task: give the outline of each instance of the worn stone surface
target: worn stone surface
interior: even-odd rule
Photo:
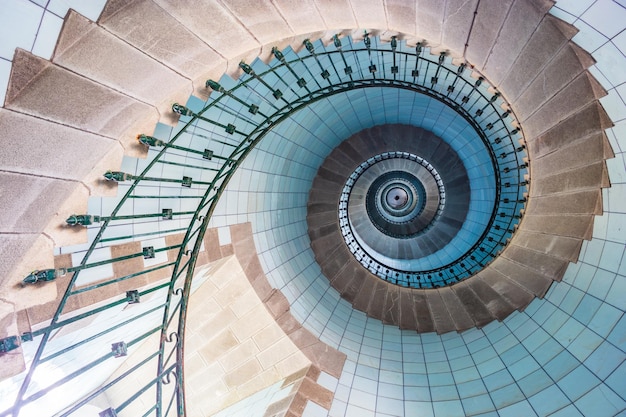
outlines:
[[[493,268],[487,268],[478,273],[475,279],[480,280],[486,283],[495,291],[500,295],[514,308],[518,310],[522,310],[533,300],[534,296],[530,291],[500,273]]]
[[[53,62],[109,87],[157,107],[162,115],[169,113],[172,101],[185,102],[192,91],[191,80],[182,76],[111,34],[99,26],[71,10],[66,19],[53,56]],[[159,88],[153,87],[159,84]]]
[[[325,27],[323,19],[313,2],[303,2],[296,0],[277,0],[273,2],[276,8],[285,19],[287,23],[293,32],[307,33],[317,31]]]
[[[605,144],[606,138],[604,132],[598,132],[572,143],[568,143],[549,154],[545,154],[538,157],[533,161],[533,175],[542,178],[547,175],[551,175],[594,164],[603,161],[605,156]],[[550,144],[551,148],[557,144]]]
[[[510,96],[507,89],[507,97],[512,104],[516,112],[523,114],[529,114],[535,109],[550,99],[550,97],[578,76],[582,71],[590,66],[595,62],[589,53],[583,50],[573,42],[568,42],[565,46],[558,51],[553,59],[549,61],[535,79],[527,86],[525,90],[520,90],[520,96],[514,99]]]
[[[436,290],[439,292],[454,323],[457,331],[462,331],[474,327],[475,323],[474,322],[468,313],[465,306],[457,296],[451,287],[446,287]]]
[[[577,168],[559,173],[538,178],[533,178],[533,182],[530,195],[533,197],[550,196],[559,193],[566,193],[581,190],[593,190],[610,186],[606,164],[603,160],[590,164],[581,166]]]
[[[531,114],[517,114],[524,127],[525,134],[531,138],[535,137],[549,129],[586,106],[590,103],[606,95],[606,92],[595,79],[585,72],[581,74],[544,104]]]
[[[442,36],[442,46],[451,50],[449,54],[456,57],[463,57],[464,50],[473,21],[478,1],[474,0],[469,1],[465,0],[448,0],[446,3],[445,13],[443,21]]]
[[[466,307],[466,309],[477,327],[482,327],[490,322],[494,319],[490,312],[481,299],[477,296],[469,285],[467,280],[465,280],[452,287],[452,289],[456,295]]]
[[[582,243],[581,239],[564,236],[553,235],[525,230],[519,230],[515,235],[513,239],[514,244],[524,247],[572,262],[576,262],[581,248]]]
[[[226,63],[224,59],[198,38],[173,17],[152,1],[144,0],[129,2],[128,1],[108,1],[99,19],[99,24],[109,31],[132,45],[143,52],[192,80],[207,78],[213,68],[217,68],[219,73],[224,73]]]
[[[416,31],[416,12],[417,2],[407,2],[403,0],[389,0],[385,2],[387,20],[389,29],[394,30],[408,34],[414,34]]]
[[[465,57],[471,64],[475,65],[479,68],[483,68],[491,50],[500,32],[501,28],[504,23],[513,0],[481,0],[478,6],[477,12],[468,41]]]
[[[0,201],[0,233],[38,233],[43,230],[58,208],[73,191],[78,184],[73,181],[61,180],[39,176],[16,174],[5,172],[0,183],[0,195],[4,196]],[[10,198],[6,196],[21,196],[18,198]]]
[[[6,97],[5,107],[90,132],[113,138],[123,137],[131,127],[143,120],[152,118],[153,122],[156,111],[153,107],[48,62],[18,48],[15,55],[9,85],[16,84],[11,95]],[[41,69],[37,74],[21,71],[22,67],[33,65]],[[33,78],[23,79],[29,75]],[[28,88],[18,87],[28,85]]]
[[[532,231],[549,234],[559,235],[577,238],[590,239],[592,235],[593,219],[595,218],[591,215],[561,215],[557,216],[545,215],[529,215],[524,216],[524,230]]]
[[[601,206],[602,198],[601,190],[599,188],[594,190],[579,191],[548,196],[531,198],[527,204],[527,212],[540,215],[583,214],[602,214]]]
[[[427,290],[424,292],[433,320],[434,330],[439,334],[441,334],[456,330],[454,321],[452,319],[438,290]],[[418,317],[418,324],[419,322],[419,315]]]
[[[332,31],[359,27],[353,13],[350,0],[314,0],[315,4],[321,15],[327,28]]]
[[[515,59],[526,44],[533,33],[551,6],[551,2],[542,0],[534,2],[518,1],[514,1],[504,22],[499,33],[496,41],[490,53],[486,64],[483,68],[484,73],[488,74],[490,80],[495,86],[499,86],[504,77],[507,75]],[[524,16],[523,20],[520,16]]]
[[[192,0],[181,3],[175,0],[156,0],[155,2],[184,26],[226,59],[234,59],[245,53],[260,48],[259,42],[237,19],[230,11],[217,2],[207,2],[200,0]]]
[[[545,66],[555,57],[555,51],[559,51],[577,32],[574,26],[568,24],[548,14],[543,19],[530,38],[501,84],[501,89],[507,92],[507,98],[514,102],[533,79],[541,74]],[[576,61],[573,68],[560,68],[563,74],[579,73],[581,67],[580,62]]]
[[[399,288],[400,296],[400,314],[399,327],[402,329],[414,330],[418,331],[418,325],[413,300],[412,290],[405,288]]]
[[[467,284],[478,297],[489,311],[492,317],[494,317],[498,320],[501,321],[507,317],[514,309],[512,305],[507,302],[506,298],[503,297],[488,284],[480,279],[467,279]]]
[[[532,269],[542,274],[552,280],[560,281],[569,263],[568,261],[550,256],[550,255],[513,244],[510,244],[502,255],[507,258],[522,265],[525,265],[528,270]]]
[[[439,46],[441,42],[442,32],[442,25],[445,13],[445,2],[434,2],[426,0],[418,0],[417,3],[416,35],[428,41],[428,46],[435,47]]]
[[[114,146],[115,140],[75,129],[69,127],[5,109],[0,109],[0,128],[3,132],[2,143],[0,150],[0,164],[5,171],[80,181],[87,175],[104,155]],[[70,155],[71,164],[62,155]]]
[[[397,325],[399,322],[401,313],[400,310],[400,296],[399,287],[394,285],[388,285],[385,301],[384,309],[383,314],[383,321],[384,323]]]
[[[500,256],[491,263],[491,267],[515,282],[524,288],[529,292],[539,297],[543,297],[543,296],[553,281],[541,272],[530,269],[525,265],[514,262],[503,256]]]

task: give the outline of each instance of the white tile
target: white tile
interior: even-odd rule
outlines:
[[[218,236],[219,242],[221,246],[227,245],[231,243],[231,239],[230,228],[228,227],[222,227],[218,229]]]
[[[612,38],[624,29],[624,22],[626,22],[626,9],[610,0],[598,0],[586,11],[581,15],[581,19],[595,28],[609,38]]]
[[[63,23],[62,19],[49,12],[45,12],[36,38],[32,53],[46,59],[50,59],[56,45]]]
[[[608,42],[595,51],[592,55],[597,61],[596,66],[615,87],[626,82],[626,72],[624,69],[626,66],[626,58],[617,48],[613,43]]]
[[[576,21],[577,17],[561,9],[557,5],[550,10],[550,14],[568,23],[572,24]]]
[[[626,184],[613,184],[609,191],[609,205],[608,209],[613,213],[626,213]],[[605,206],[605,211],[607,208]]]
[[[575,24],[576,28],[580,31],[571,39],[576,43],[584,49],[589,52],[593,52],[602,45],[606,43],[609,39],[593,28],[584,22],[579,20]]]
[[[308,401],[302,414],[302,417],[327,417],[328,415],[328,410],[325,409],[312,401]]]
[[[558,0],[555,6],[575,16],[579,16],[583,13],[592,5],[595,0]]]
[[[612,90],[608,90],[608,95],[604,97],[600,98],[600,102],[607,113],[611,119],[614,123],[622,120],[626,119],[626,107],[624,103],[619,95],[615,89],[610,89]]]
[[[43,15],[44,9],[26,0],[13,0],[10,7],[4,5],[0,14],[0,45],[0,57],[11,60],[13,56],[15,48],[18,47],[30,51],[33,46],[38,28]]]
[[[621,122],[615,123],[615,126],[613,128],[609,129],[615,137],[618,145],[618,149],[613,149],[614,153],[622,152],[626,152],[626,120]],[[626,101],[626,96],[621,98]]]
[[[107,0],[91,0],[87,1],[83,0],[51,0],[47,8],[47,9],[64,18],[70,8],[76,11],[86,17],[94,21],[97,20]]]
[[[626,55],[626,29],[612,39],[612,41],[622,53],[622,54]]]

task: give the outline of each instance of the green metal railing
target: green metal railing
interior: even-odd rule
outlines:
[[[303,50],[297,54],[273,49],[275,59],[268,68],[259,61],[250,66],[241,62],[243,74],[232,89],[210,79],[206,85],[214,92],[202,108],[196,110],[176,103],[171,108],[181,115],[181,127],[170,139],[138,135],[139,142],[150,147],[150,160],[139,173],[105,172],[105,179],[129,184],[110,213],[71,215],[68,224],[95,232],[79,263],[70,267],[35,271],[24,280],[26,285],[46,285],[46,281],[56,281],[63,293],[49,323],[17,338],[24,344],[38,343],[37,348],[29,350],[28,366],[24,374],[13,379],[16,388],[11,407],[0,412],[0,417],[18,417],[23,408],[36,405],[43,396],[54,395],[54,389],[87,376],[93,369],[125,355],[152,337],[156,342],[135,365],[111,379],[104,381],[83,397],[66,401],[55,415],[69,416],[98,397],[104,397],[123,381],[145,367],[153,367],[155,377],[126,398],[106,398],[113,405],[100,416],[113,416],[123,412],[143,395],[151,395],[155,403],[143,412],[144,416],[185,416],[184,341],[188,306],[196,264],[210,219],[231,177],[254,147],[277,125],[311,103],[356,89],[375,88],[396,88],[429,95],[454,109],[474,127],[489,150],[500,183],[510,185],[498,191],[490,226],[479,246],[492,257],[502,248],[514,230],[524,204],[525,177],[528,173],[521,133],[511,125],[514,119],[510,110],[500,110],[504,102],[498,93],[489,93],[482,78],[473,79],[465,64],[454,67],[444,53],[431,57],[421,43],[412,49],[394,37],[387,44],[366,34],[362,43],[336,37],[330,45],[305,41]],[[137,323],[155,315],[160,317],[158,325],[138,331],[127,340],[113,343],[110,351],[89,359],[71,373],[41,388],[32,382],[39,367],[73,355],[88,345],[139,327]],[[149,294],[160,296],[155,304],[140,314],[99,330],[79,341],[53,351],[51,337],[60,329],[137,302]],[[70,299],[122,283],[131,283],[137,278],[171,268],[170,278],[155,282],[75,313],[71,312]],[[175,259],[121,276],[83,285],[80,278],[99,268],[138,258],[150,259],[167,252],[176,253]],[[141,251],[108,259],[92,261],[98,251],[117,243],[141,237],[156,238],[184,232],[181,243],[160,247],[143,247]],[[177,218],[182,224],[177,227],[116,236],[110,234],[111,227],[121,222],[144,220],[167,221]],[[123,214],[125,207],[136,199],[157,199],[166,206],[172,201],[197,200],[195,210],[162,209],[154,212]],[[153,174],[163,165],[203,171],[205,180],[185,176],[173,178]],[[191,135],[202,147],[181,145],[185,134]],[[229,123],[217,118],[216,114],[230,116]],[[7,342],[6,351],[18,346]],[[473,273],[469,267],[464,275]],[[485,257],[473,263],[479,265]]]

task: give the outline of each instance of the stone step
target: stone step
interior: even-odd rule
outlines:
[[[442,25],[442,45],[446,47],[447,53],[454,57],[462,57],[464,53],[466,43],[474,22],[474,12],[477,10],[478,0],[464,1],[466,0],[447,0]]]
[[[542,274],[548,278],[556,281],[560,281],[569,263],[568,261],[554,257],[548,254],[517,245],[512,242],[506,249],[502,256],[519,264],[526,265],[527,269],[532,269]]]
[[[368,309],[376,286],[377,278],[370,274],[366,274],[363,280],[363,284],[358,294],[355,296],[352,304],[355,309],[365,312],[370,315]]]
[[[435,290],[426,290],[425,294],[433,321],[434,329],[438,334],[441,334],[456,330],[455,324],[450,315],[447,309],[444,301],[439,291]],[[419,317],[418,322],[419,324]]]
[[[529,268],[525,264],[520,264],[509,259],[504,256],[499,256],[490,264],[490,268],[492,268],[513,281],[535,296],[539,297],[543,297],[554,280],[539,272]]]
[[[535,109],[530,113],[521,113],[517,112],[516,114],[523,126],[526,137],[531,138],[536,137],[553,127],[593,102],[606,95],[604,88],[587,72],[583,72],[571,82],[568,84],[540,107]]]
[[[476,326],[474,322],[467,310],[467,306],[461,301],[451,287],[444,287],[437,290],[440,294],[451,317],[455,325],[455,329],[459,332]]]
[[[471,64],[475,65],[479,68],[484,68],[486,62],[489,56],[491,49],[501,33],[501,29],[507,19],[511,6],[515,0],[481,0],[478,6],[473,26],[468,39],[468,44],[465,53],[465,57]]]
[[[592,236],[592,231],[594,219],[594,215],[565,215],[559,216],[526,214],[524,217],[523,227],[519,229],[555,235],[578,238],[589,240]]]
[[[489,51],[486,63],[479,70],[489,75],[489,79],[494,86],[498,87],[510,71],[515,60],[539,25],[547,12],[552,6],[554,2],[547,0],[538,0],[536,1],[514,1],[500,29],[493,45],[475,45],[474,48],[484,48]],[[500,23],[496,21],[494,25]]]
[[[382,319],[383,323],[389,324],[393,324],[397,325],[400,321],[400,308],[401,304],[400,295],[400,287],[393,285],[387,285],[387,293],[385,298],[385,302]]]
[[[195,95],[206,96],[205,80],[210,79],[218,80],[226,69],[226,60],[171,15],[167,13],[153,1],[144,0],[130,2],[116,1],[107,2],[98,20],[99,25],[108,31],[149,56],[193,81]]]
[[[577,262],[583,239],[549,234],[539,232],[535,232],[527,230],[519,230],[512,239],[512,243],[518,246],[522,247],[546,254],[566,261],[573,262]]]
[[[587,190],[568,193],[564,193],[548,196],[536,197],[529,199],[526,208],[527,213],[539,215],[587,214],[602,214],[602,193],[599,188],[594,190]]]
[[[154,107],[93,81],[20,49],[16,49],[5,104],[6,108],[98,135],[118,140],[130,156],[145,156],[145,147],[138,147],[136,139],[137,127],[145,125],[147,131],[153,129],[158,119],[158,113]]]
[[[431,313],[430,308],[426,294],[426,290],[416,290],[412,290],[413,303],[416,315],[418,330],[421,333],[433,332],[436,331],[435,324],[433,317]]]
[[[543,78],[543,70],[557,55],[561,48],[565,46],[578,30],[573,26],[547,13],[526,44],[513,64],[510,71],[503,80],[500,89],[506,92],[508,101],[514,102],[536,77]],[[577,68],[573,70],[566,68],[561,68],[562,73],[580,73],[580,63],[576,61]]]
[[[478,273],[474,279],[483,281],[501,296],[513,309],[522,310],[534,299],[534,294],[524,287],[497,271],[495,268],[487,267]]]
[[[574,142],[567,142],[563,147],[555,149],[555,151],[534,157],[533,164],[533,176],[539,178],[560,173],[587,166],[604,161],[606,154],[608,145],[606,135],[602,132],[597,132]],[[550,144],[551,147],[556,144]]]
[[[177,120],[170,108],[172,102],[186,102],[193,89],[190,80],[181,75],[110,33],[100,26],[70,9],[65,21],[63,29],[59,37],[52,60],[56,64],[117,91],[122,91],[127,95],[157,107],[161,115],[170,115],[169,122],[174,124]],[[159,84],[159,88],[153,87]]]
[[[465,280],[451,287],[458,298],[464,305],[466,310],[474,323],[475,326],[482,327],[491,322],[495,318],[479,297],[474,292],[468,284],[468,280]]]
[[[494,317],[499,321],[504,320],[515,308],[515,306],[511,305],[504,296],[501,295],[488,284],[479,279],[468,279],[467,284],[478,297],[490,313],[492,317]]]
[[[400,290],[400,310],[401,314],[399,324],[400,329],[412,330],[417,330],[418,328],[415,305],[412,292],[415,290],[401,287]]]
[[[510,101],[516,113],[525,114],[529,114],[535,109],[543,104],[585,70],[595,63],[593,57],[573,42],[568,42],[564,47],[559,50],[554,58],[543,68],[541,72],[526,88],[515,100]]]
[[[376,282],[369,305],[366,311],[369,316],[382,320],[384,312],[384,306],[387,292],[387,288],[389,284],[375,277]]]
[[[600,188],[605,188],[610,186],[607,168],[604,160],[593,163],[552,175],[537,178],[533,177],[533,183],[530,192],[531,198],[546,196],[550,196],[560,193],[565,193],[583,190],[596,190]]]

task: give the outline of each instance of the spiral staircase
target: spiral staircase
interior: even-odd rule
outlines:
[[[623,388],[625,329],[617,294],[592,292],[570,277],[580,266],[603,211],[623,212],[622,195],[602,193],[610,184],[606,160],[615,157],[605,131],[614,125],[599,101],[607,93],[590,72],[595,59],[572,40],[578,29],[548,13],[555,3],[543,0],[414,2],[193,2],[109,0],[95,22],[70,9],[50,61],[17,48],[0,121],[3,128],[3,212],[2,349],[2,416],[30,415],[45,408],[53,415],[190,415],[437,415],[620,415],[626,411]],[[345,192],[360,164],[390,153],[412,155],[377,170],[378,176],[419,159],[428,162],[410,171],[440,172],[441,184],[418,174],[425,189],[418,197],[437,199],[418,214],[430,216],[404,247],[375,227],[359,226],[361,219],[383,220],[365,211],[367,187],[357,182]],[[619,293],[621,274],[608,285],[599,276],[585,282]],[[81,396],[47,403],[49,397],[82,385]],[[594,385],[578,393],[569,379],[588,374]],[[261,344],[254,321],[272,328],[272,343]],[[351,192],[362,207],[341,217]],[[48,367],[68,370],[61,377],[38,377]],[[371,240],[356,246],[350,232]],[[227,386],[208,393],[194,384],[215,387]],[[244,390],[242,375],[257,382]],[[229,322],[224,312],[242,307]]]

